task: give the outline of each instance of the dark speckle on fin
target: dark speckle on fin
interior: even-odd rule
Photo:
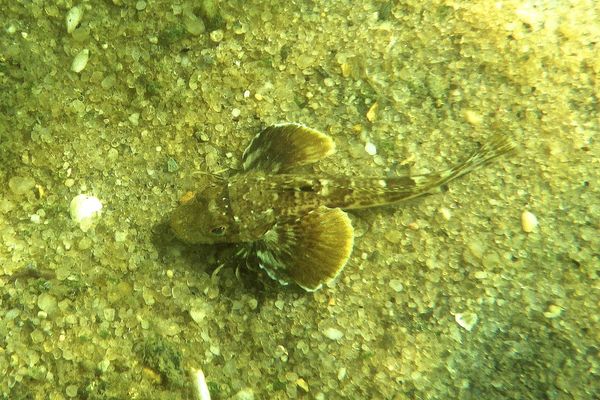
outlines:
[[[263,131],[256,135],[244,153],[242,159],[244,171],[260,170],[270,173],[281,173],[288,172],[294,168],[315,162],[335,152],[335,144],[330,137],[320,132],[302,125],[293,123],[287,123],[267,127]]]
[[[321,207],[297,218],[278,223],[264,235],[263,239],[255,243],[255,249],[262,268],[273,278],[284,284],[294,282],[306,290],[311,291],[317,290],[324,284],[334,279],[344,267],[350,256],[353,245],[353,230],[349,216],[339,208],[333,209]]]

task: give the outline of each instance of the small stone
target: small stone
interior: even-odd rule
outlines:
[[[546,318],[551,319],[559,317],[562,313],[563,309],[557,305],[551,304],[548,308],[546,312],[542,313]]]
[[[378,107],[378,103],[376,101],[369,109],[366,115],[366,117],[369,122],[373,122],[376,120]]]
[[[66,27],[69,34],[75,30],[79,24],[82,18],[83,14],[83,10],[81,7],[75,6],[68,11],[66,17]]]
[[[367,142],[365,145],[365,150],[369,155],[374,156],[377,152],[376,146],[372,143],[371,142]]]
[[[137,1],[135,6],[136,10],[141,11],[142,11],[146,8],[147,4],[145,1],[141,0],[139,1]]]
[[[123,242],[126,240],[128,232],[126,231],[116,231],[115,234],[115,242]]]
[[[526,210],[521,214],[521,222],[522,228],[524,232],[529,233],[533,232],[537,227],[539,223],[537,217],[532,213]]]
[[[258,305],[258,300],[254,298],[250,298],[252,299],[248,300],[248,305],[251,310],[256,310]]]
[[[183,18],[184,27],[186,28],[187,32],[195,36],[202,34],[205,30],[205,26],[202,20],[200,19],[190,11],[186,10],[184,14],[184,20]]]
[[[43,332],[38,329],[34,329],[30,334],[31,340],[32,338],[33,343],[42,343],[44,340],[44,336]]]
[[[128,118],[128,119],[134,126],[138,126],[139,122],[139,120],[140,114],[136,112],[137,113],[132,113]]]
[[[234,108],[231,113],[233,118],[238,118],[240,116],[241,112],[238,108]]]
[[[478,321],[478,316],[474,313],[470,312],[466,312],[464,313],[459,313],[455,314],[455,320],[458,324],[460,326],[466,330],[470,332],[476,324]]]
[[[308,383],[302,378],[300,378],[296,380],[296,382],[297,386],[301,388],[304,392],[309,392],[309,390]]]
[[[80,239],[77,245],[77,248],[80,250],[84,251],[89,249],[92,245],[92,241],[91,239],[87,237],[84,237]]]
[[[390,243],[395,244],[399,244],[403,237],[403,233],[398,230],[394,229],[392,230],[388,230],[384,235],[385,239],[389,241]]]
[[[106,321],[110,322],[114,321],[115,315],[116,312],[114,308],[107,308],[103,310],[104,318]]]
[[[98,363],[97,368],[102,372],[106,372],[108,369],[110,365],[110,360],[108,359],[104,359]]]
[[[203,320],[204,320],[206,316],[206,312],[204,309],[198,308],[194,308],[189,311],[190,315],[190,316],[197,324],[201,324]]]
[[[488,278],[489,274],[485,271],[476,271],[474,274],[474,276],[476,279],[483,280]]]
[[[170,156],[167,160],[167,171],[171,173],[178,171],[179,167],[177,161],[171,157]]]
[[[48,314],[51,314],[58,310],[58,305],[57,301],[55,297],[47,293],[43,293],[38,296],[37,304],[40,309]]]
[[[114,148],[110,148],[107,154],[107,159],[110,161],[114,161],[118,158],[119,154],[118,150]]]
[[[25,194],[33,189],[35,185],[35,181],[32,177],[26,176],[15,176],[10,179],[8,183],[10,189],[13,194],[17,195],[21,195]]]
[[[397,292],[401,292],[403,289],[403,285],[401,281],[396,279],[393,279],[389,281],[389,285],[393,290]]]
[[[244,388],[239,391],[234,395],[233,400],[254,400],[255,398],[253,390],[250,388]]]
[[[116,74],[108,74],[101,82],[101,84],[100,84],[103,89],[107,90],[113,87],[116,82]]]
[[[77,385],[70,385],[66,387],[66,392],[67,396],[72,398],[77,396],[78,389]]]
[[[210,37],[213,42],[217,43],[223,40],[224,36],[224,34],[222,30],[218,29],[219,30],[215,30],[210,33]]]
[[[480,114],[472,110],[466,109],[463,113],[464,116],[467,122],[472,125],[480,125],[483,121],[483,116]]]
[[[452,215],[450,210],[448,208],[444,207],[443,207],[439,209],[439,211],[442,217],[446,220],[450,220]]]
[[[146,287],[145,286],[142,290],[142,297],[143,299],[145,304],[150,306],[154,304],[155,303],[155,299],[153,295],[152,290]]]
[[[73,60],[71,67],[71,70],[76,73],[79,73],[84,70],[88,62],[90,53],[88,49],[83,49],[77,54]]]
[[[334,328],[327,328],[324,333],[326,337],[330,339],[335,341],[340,340],[343,336],[343,332],[338,329]]]

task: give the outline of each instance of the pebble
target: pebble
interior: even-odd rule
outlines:
[[[206,316],[206,312],[204,309],[198,308],[192,308],[189,312],[191,317],[197,324],[201,324],[203,320],[204,320]]]
[[[466,330],[470,332],[476,324],[478,321],[478,316],[474,313],[470,312],[466,312],[464,313],[459,313],[455,314],[455,320],[458,324],[460,326]]]
[[[378,103],[376,101],[369,109],[366,115],[366,117],[369,122],[373,122],[376,120],[378,107]]]
[[[103,310],[104,319],[109,322],[110,322],[114,321],[116,312],[117,311],[113,308],[107,308]]]
[[[184,26],[187,32],[195,36],[202,34],[205,30],[205,26],[202,20],[201,20],[195,15],[190,11],[184,12],[184,18],[183,20]]]
[[[393,229],[388,231],[384,234],[385,239],[394,244],[399,244],[403,237],[403,233],[398,230]]]
[[[48,314],[51,314],[57,310],[58,306],[57,301],[55,297],[47,293],[43,293],[38,296],[37,304],[40,309]]]
[[[309,392],[309,388],[308,383],[302,378],[300,378],[296,380],[296,382],[297,386],[301,388],[304,392]]]
[[[73,60],[71,67],[71,70],[74,72],[79,73],[84,70],[88,62],[89,58],[89,50],[87,49],[83,49],[77,54]]]
[[[548,309],[543,314],[546,318],[551,319],[559,317],[562,313],[563,309],[559,306],[552,304],[548,307]]]
[[[69,385],[68,387],[67,385],[66,392],[67,396],[72,398],[77,396],[78,389],[77,385]]]
[[[223,40],[224,36],[224,35],[223,31],[218,29],[219,30],[215,30],[210,33],[210,38],[213,42],[218,43]]]
[[[446,221],[450,220],[452,215],[450,210],[447,208],[443,207],[439,209],[439,211],[441,215]]]
[[[389,285],[393,290],[397,292],[401,292],[403,289],[403,285],[401,281],[396,279],[393,279],[389,281]]]
[[[244,388],[239,391],[234,395],[233,400],[254,400],[255,398],[253,390],[250,388]]]
[[[32,190],[35,185],[35,181],[32,177],[26,176],[15,176],[10,179],[8,183],[10,189],[13,194],[18,195],[22,195],[27,193],[27,192]]]
[[[69,34],[73,32],[77,27],[81,21],[83,14],[83,9],[77,6],[75,6],[68,11],[66,17],[66,27]]]
[[[140,113],[136,113],[138,112],[134,113],[131,113],[133,114],[129,115],[128,119],[134,126],[138,126],[139,122]]]
[[[374,156],[377,152],[376,146],[372,143],[371,142],[367,142],[365,145],[365,150],[369,155]]]
[[[537,227],[539,223],[537,217],[532,213],[526,210],[521,214],[521,222],[522,228],[524,232],[529,233],[533,232]]]
[[[464,116],[468,123],[472,125],[481,125],[483,121],[483,116],[480,114],[472,110],[468,109],[464,111]]]
[[[335,328],[327,328],[324,333],[326,337],[330,338],[329,339],[337,341],[343,337],[343,332]]]

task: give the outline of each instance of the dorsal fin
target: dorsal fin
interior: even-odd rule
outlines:
[[[325,157],[334,153],[335,145],[331,137],[318,131],[297,123],[286,123],[269,126],[255,136],[242,156],[243,169],[247,171],[258,170],[270,173],[282,173],[287,172],[294,168],[316,162]]]
[[[279,222],[270,230],[266,232],[262,239],[254,243],[254,249],[260,265],[270,276],[283,284],[294,282],[308,291],[314,291],[335,278],[343,268],[348,260],[352,251],[353,243],[353,230],[349,216],[339,208],[331,209],[324,207],[320,207],[300,217]]]

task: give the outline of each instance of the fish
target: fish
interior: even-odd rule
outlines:
[[[319,131],[298,123],[283,123],[267,127],[254,137],[242,155],[241,172],[230,176],[205,173],[198,189],[184,196],[171,215],[170,226],[176,237],[189,244],[208,244],[229,243],[242,244],[246,256],[252,255],[260,267],[272,278],[285,285],[294,283],[308,291],[316,291],[336,278],[350,259],[354,243],[354,233],[352,223],[346,211],[381,206],[393,205],[412,199],[440,192],[449,182],[481,167],[516,148],[515,142],[507,135],[495,135],[463,161],[446,170],[425,174],[407,174],[389,177],[340,176],[336,174],[319,174],[304,172],[305,168],[335,153],[335,143],[331,137]]]

